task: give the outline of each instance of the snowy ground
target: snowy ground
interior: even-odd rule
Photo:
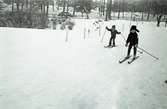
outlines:
[[[101,40],[104,30],[105,25],[111,27],[112,23],[116,25],[118,30],[126,37],[129,31],[130,21],[117,20],[109,22],[103,22],[102,25],[101,35],[99,38],[99,31],[95,31],[91,29],[92,20],[91,21],[75,20],[76,25],[73,31],[69,31],[68,40],[67,42],[65,41],[66,37],[66,32],[61,30],[47,30],[25,29],[0,28],[0,109],[167,109],[167,84],[163,81],[167,80],[167,50],[166,52],[167,46],[166,40],[167,28],[161,27],[159,28],[155,27],[156,23],[152,22],[147,23],[139,22],[138,27],[140,31],[140,44],[139,46],[147,50],[161,59],[158,61],[146,54],[137,54],[141,57],[132,64],[128,66],[127,62],[119,65],[118,60],[122,59],[126,54],[127,48],[124,47],[124,41],[121,35],[118,35],[116,42],[117,47],[110,49],[104,48],[103,46],[108,44],[110,33],[106,32],[103,42]],[[84,28],[89,27],[91,30],[89,36],[87,32],[84,40]],[[136,22],[132,22],[132,24],[137,24]]]

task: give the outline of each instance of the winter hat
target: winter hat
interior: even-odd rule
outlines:
[[[112,28],[115,28],[117,26],[113,25]]]
[[[136,30],[135,31],[139,32],[139,31],[135,25],[132,25],[130,31],[132,30]]]

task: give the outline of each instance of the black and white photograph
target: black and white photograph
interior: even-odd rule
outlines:
[[[167,109],[167,0],[0,0],[0,109]]]

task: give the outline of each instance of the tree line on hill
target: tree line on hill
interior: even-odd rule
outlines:
[[[160,26],[160,22],[165,19],[166,19],[167,9],[167,0],[115,0],[0,0],[0,15],[1,13],[0,22],[0,26],[18,27],[39,28],[45,28],[48,26],[49,20],[48,18],[49,14],[49,9],[52,8],[53,12],[56,11],[62,11],[62,13],[69,13],[73,16],[77,17],[76,12],[81,12],[83,17],[84,13],[85,14],[87,19],[90,19],[89,14],[90,14],[92,10],[97,10],[99,14],[99,16],[103,18],[107,21],[113,19],[112,13],[117,13],[117,19],[121,19],[119,18],[125,19],[125,14],[126,12],[131,13],[131,15],[130,19],[132,19],[132,17],[136,12],[140,13],[140,16],[136,16],[141,18],[139,19],[148,21],[151,20],[152,15],[157,21],[157,26]],[[66,18],[69,14],[65,14]],[[72,13],[70,10],[72,7]]]

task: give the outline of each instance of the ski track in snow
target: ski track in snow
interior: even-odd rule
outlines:
[[[107,45],[110,37],[110,33],[106,32],[103,43],[100,42],[106,25],[110,27],[115,24],[118,31],[121,31],[125,38],[129,33],[130,21],[120,20],[115,20],[108,22],[103,22],[101,28],[101,35],[99,38],[99,31],[93,31],[92,23],[97,19],[89,20],[75,19],[76,25],[73,30],[68,32],[68,42],[65,41],[66,37],[66,32],[62,30],[44,30],[28,29],[0,28],[0,105],[0,109],[167,109],[167,86],[164,82],[167,78],[167,57],[166,59],[167,54],[166,50],[167,46],[166,39],[167,28],[161,27],[157,28],[155,22],[138,22],[138,29],[140,30],[139,38],[140,42],[139,46],[147,50],[160,58],[158,61],[146,54],[137,54],[141,57],[129,66],[126,62],[119,64],[118,61],[126,56],[127,48],[124,47],[125,43],[121,35],[117,35],[116,44],[119,47],[111,48],[104,48],[104,45]],[[90,35],[86,31],[86,36],[84,40],[84,28],[90,29]],[[136,22],[131,22],[133,24],[137,24]]]

